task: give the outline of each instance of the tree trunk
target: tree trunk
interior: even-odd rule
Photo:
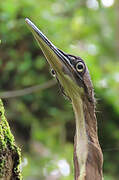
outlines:
[[[21,175],[19,166],[21,161],[21,156],[20,149],[16,146],[15,142],[14,137],[11,132],[7,121],[4,115],[4,109],[2,101],[0,99],[0,180],[22,180],[22,176]]]

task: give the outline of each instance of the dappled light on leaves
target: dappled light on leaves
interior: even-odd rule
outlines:
[[[113,5],[114,4],[114,0],[101,0],[103,6],[105,7],[109,7]]]
[[[98,123],[99,137],[102,149],[112,148],[112,151],[104,151],[104,180],[119,180],[119,174],[118,170],[119,164],[119,151],[113,151],[114,148],[118,148],[119,136],[119,130],[118,126],[119,122],[119,26],[119,11],[118,2],[111,0],[71,0],[51,1],[47,0],[43,1],[32,0],[12,1],[6,0],[0,2],[0,69],[0,94],[4,95],[4,101],[7,117],[16,140],[22,149],[23,158],[22,163],[22,171],[25,180],[33,179],[38,180],[54,180],[53,177],[57,176],[57,180],[73,180],[73,139],[75,131],[74,116],[72,109],[71,103],[62,97],[61,92],[50,72],[50,68],[37,44],[33,39],[31,34],[27,28],[24,21],[26,17],[30,18],[47,36],[56,46],[67,53],[77,55],[84,59],[89,69],[94,86],[96,101],[96,108]],[[11,96],[11,99],[6,98]]]

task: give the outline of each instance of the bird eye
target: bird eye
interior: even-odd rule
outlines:
[[[54,69],[51,69],[51,73],[54,78],[56,74],[54,70]]]
[[[76,65],[76,69],[78,72],[82,72],[84,69],[84,64],[82,62],[78,62]]]

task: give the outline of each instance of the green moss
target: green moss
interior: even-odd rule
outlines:
[[[0,176],[1,178],[4,173],[5,160],[5,156],[1,155],[3,156],[0,156]]]
[[[16,146],[14,137],[11,132],[9,125],[6,119],[4,114],[5,112],[2,101],[0,99],[0,177],[3,177],[6,170],[5,167],[6,169],[6,160],[9,154],[10,154],[13,161],[13,174],[15,178],[16,179],[20,180],[22,179],[19,166],[20,166],[21,160],[21,154],[20,149]]]

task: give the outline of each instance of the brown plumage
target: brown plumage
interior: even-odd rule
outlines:
[[[31,30],[34,36],[41,48],[50,66],[54,69],[53,74],[54,76],[54,73],[59,83],[63,93],[71,100],[75,115],[76,123],[76,133],[74,141],[74,158],[75,176],[75,180],[102,180],[103,178],[102,171],[103,157],[101,149],[98,141],[97,128],[97,122],[95,114],[95,104],[94,93],[93,88],[88,69],[84,61],[80,57],[72,55],[67,54],[55,47],[46,37],[30,20],[26,19],[26,22]]]
[[[84,179],[85,180],[102,180],[103,178],[102,169],[103,161],[103,157],[101,149],[98,141],[97,130],[97,122],[95,114],[95,107],[93,102],[86,102],[84,105],[84,110],[86,125],[86,130],[88,138],[88,155],[86,163],[86,175]],[[78,178],[80,174],[80,171],[79,167],[77,163],[76,146],[76,137],[75,135],[74,144],[74,156],[75,174],[75,180],[81,180],[79,179]],[[86,99],[85,101],[87,101]]]

